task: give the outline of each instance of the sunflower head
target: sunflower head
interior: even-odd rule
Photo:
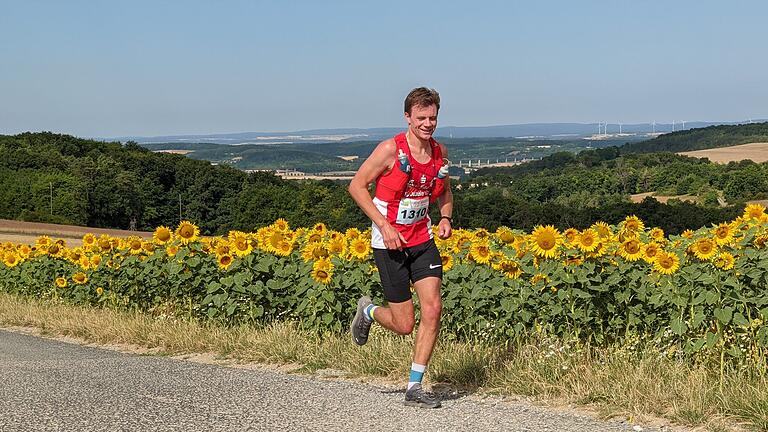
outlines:
[[[644,223],[638,217],[634,215],[629,215],[631,216],[627,216],[623,222],[623,229],[626,231],[638,232],[644,230]]]
[[[97,239],[95,235],[91,233],[86,233],[83,237],[82,239],[83,247],[89,249],[90,249],[96,245]]]
[[[349,251],[351,256],[359,260],[364,260],[368,258],[371,253],[371,247],[370,242],[366,240],[361,237],[359,237],[352,240],[349,245]]]
[[[665,235],[664,230],[658,227],[654,227],[649,231],[649,235],[654,241],[659,242],[663,242],[665,239]]]
[[[730,243],[733,239],[733,230],[730,224],[726,223],[722,223],[713,228],[712,232],[714,239],[718,245],[724,245]]]
[[[200,234],[199,227],[192,223],[185,220],[180,223],[175,232],[176,237],[184,244],[188,244],[194,242],[198,240]]]
[[[532,250],[536,256],[547,258],[554,258],[558,253],[558,247],[563,244],[563,239],[558,230],[551,225],[539,226],[535,227],[529,238]]]
[[[731,253],[727,252],[721,252],[717,257],[714,262],[715,267],[724,270],[729,270],[733,268],[735,263],[735,257]]]
[[[613,234],[612,235],[611,227],[607,223],[602,221],[598,221],[593,224],[590,228],[594,229],[598,234],[601,239],[606,239],[610,238]]]
[[[217,263],[220,269],[225,270],[226,270],[230,267],[233,262],[233,258],[232,255],[226,254],[217,257]]]
[[[672,274],[678,270],[680,266],[680,259],[674,252],[659,251],[654,262],[654,270],[659,273],[668,275]]]
[[[76,272],[72,277],[73,282],[76,284],[84,284],[86,283],[88,279],[85,273],[81,272]]]
[[[0,253],[1,256],[2,254],[2,261],[7,267],[11,268],[17,266],[20,262],[20,258],[19,256],[16,252],[10,251],[3,254]]]
[[[55,280],[55,285],[59,288],[65,288],[67,285],[67,279],[63,277],[57,277]]]
[[[283,218],[279,218],[272,225],[276,230],[285,232],[289,230],[289,226],[288,222],[284,219]]]
[[[717,253],[717,243],[713,239],[709,238],[701,238],[695,242],[691,247],[693,253],[699,260],[707,261],[713,258]]]
[[[596,230],[589,228],[576,235],[575,242],[576,246],[583,252],[593,252],[599,245],[599,236]]]
[[[492,252],[491,251],[488,243],[484,241],[481,241],[472,243],[470,250],[470,254],[472,259],[476,262],[482,264],[489,264],[492,256]]]
[[[314,280],[318,282],[326,285],[330,283],[333,272],[334,265],[327,259],[319,259],[313,264],[313,268],[311,272],[311,275]]]
[[[156,244],[160,245],[164,245],[172,241],[173,235],[169,227],[164,226],[160,226],[155,229],[153,236],[153,240]]]
[[[755,204],[750,204],[745,207],[743,218],[747,219],[752,219],[759,220],[763,216],[765,211],[765,207],[758,203],[753,203]]]
[[[643,251],[643,244],[636,238],[631,238],[624,241],[618,251],[621,256],[628,261],[636,261],[642,257]]]
[[[441,263],[443,272],[447,272],[448,271],[453,267],[454,263],[454,259],[452,255],[448,254],[441,254]]]

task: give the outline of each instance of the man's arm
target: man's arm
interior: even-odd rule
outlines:
[[[452,217],[453,211],[453,197],[450,185],[450,176],[446,176],[444,181],[445,187],[443,194],[437,198],[441,216],[445,216]],[[450,237],[452,233],[452,225],[448,220],[441,218],[438,224],[438,237],[442,239],[446,239]],[[448,152],[446,147],[442,144],[440,144],[443,158],[447,159]]]
[[[406,242],[403,236],[387,221],[386,217],[379,212],[372,200],[368,188],[378,177],[394,166],[396,147],[394,139],[389,139],[380,143],[363,163],[351,181],[348,190],[353,199],[362,210],[380,230],[387,249],[402,249]]]

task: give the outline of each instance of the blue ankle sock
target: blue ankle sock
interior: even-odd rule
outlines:
[[[365,316],[367,317],[369,321],[375,321],[374,316],[374,312],[376,308],[378,308],[379,307],[372,304],[369,304],[364,310]]]
[[[410,371],[409,380],[407,388],[408,390],[416,384],[420,384],[426,369],[426,365],[421,365],[416,363],[412,363],[412,366]]]

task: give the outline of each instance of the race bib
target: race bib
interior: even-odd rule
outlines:
[[[396,223],[406,225],[413,224],[427,216],[428,211],[429,201],[429,197],[423,197],[421,198],[405,198],[401,199],[399,204]]]

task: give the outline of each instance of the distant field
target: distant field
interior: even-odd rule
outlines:
[[[83,235],[90,232],[97,235],[106,234],[118,237],[126,237],[130,235],[138,235],[144,238],[151,238],[153,233],[149,232],[105,229],[66,225],[50,224],[0,219],[0,242],[8,242],[33,244],[37,238],[42,235],[46,235],[52,238],[61,238],[66,240],[68,245],[77,246],[81,245]]]
[[[635,203],[639,203],[643,201],[646,197],[651,197],[662,203],[667,203],[671,199],[677,199],[681,201],[686,201],[695,203],[699,203],[700,199],[693,195],[673,195],[675,196],[658,195],[654,192],[645,192],[647,193],[642,193],[631,195],[630,196],[631,201]]]
[[[747,159],[759,163],[768,161],[768,143],[752,143],[727,147],[716,148],[686,152],[681,152],[676,154],[692,157],[701,158],[707,158],[712,162],[725,164],[732,161],[736,162]]]

